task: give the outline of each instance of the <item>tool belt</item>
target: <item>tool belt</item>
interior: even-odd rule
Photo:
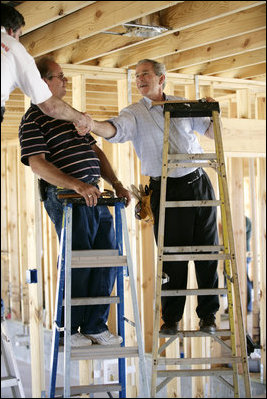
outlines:
[[[55,189],[59,190],[63,193],[64,192],[69,192],[73,190],[62,189],[51,184],[42,179],[38,179],[38,188],[40,200],[42,202],[46,200],[47,200],[47,194],[48,188],[49,186],[54,187],[55,187]],[[88,182],[88,184],[97,185],[99,179],[95,179],[94,181]],[[107,195],[107,191],[110,191],[108,190],[104,190],[106,191],[105,195]]]

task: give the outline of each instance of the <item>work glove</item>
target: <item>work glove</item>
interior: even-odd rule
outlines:
[[[142,184],[139,185],[139,189],[134,185],[132,184],[130,189],[129,190],[131,193],[138,201],[135,207],[135,217],[139,220],[143,220],[148,223],[154,223],[153,213],[152,212],[150,204],[150,199],[152,192],[147,185],[145,185],[145,189]]]

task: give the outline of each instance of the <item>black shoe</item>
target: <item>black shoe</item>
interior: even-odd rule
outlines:
[[[210,314],[200,319],[199,325],[201,331],[206,332],[211,334],[215,333],[216,329],[215,319],[215,315],[214,314]]]
[[[160,329],[160,333],[168,335],[174,335],[178,333],[178,322],[168,322],[163,324]]]

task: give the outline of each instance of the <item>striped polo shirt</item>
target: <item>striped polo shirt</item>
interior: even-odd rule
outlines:
[[[21,160],[25,165],[29,165],[29,157],[34,155],[45,154],[45,159],[65,173],[80,180],[85,181],[92,178],[100,178],[100,161],[96,153],[91,146],[97,142],[90,134],[83,136],[78,135],[73,123],[52,118],[46,115],[36,106],[32,104],[23,117],[20,124],[19,131],[19,137],[21,149]]]

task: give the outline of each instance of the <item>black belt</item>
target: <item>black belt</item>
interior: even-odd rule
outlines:
[[[198,168],[193,172],[181,177],[168,177],[167,180],[170,181],[176,181],[180,183],[184,183],[191,184],[200,178],[204,173],[202,168]],[[157,176],[159,177],[150,177],[151,182],[160,182],[161,180],[161,176]]]

